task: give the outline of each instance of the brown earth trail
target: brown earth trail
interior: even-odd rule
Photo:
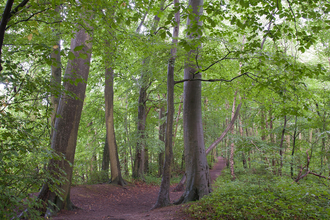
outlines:
[[[125,220],[137,220],[141,219],[150,220],[176,220],[191,219],[184,213],[183,209],[186,205],[171,206],[153,210],[151,212],[150,210],[156,201],[159,189],[159,186],[153,186],[142,183],[138,183],[129,185],[124,187],[108,184],[84,185],[73,187],[71,189],[71,199],[73,203],[82,209],[70,211],[62,210],[57,216],[52,218],[55,220],[89,220],[96,219]],[[211,179],[212,183],[221,173],[221,171],[226,166],[224,158],[219,157],[217,163],[210,172]],[[181,196],[182,192],[172,192],[174,187],[172,185],[170,195],[172,202]]]

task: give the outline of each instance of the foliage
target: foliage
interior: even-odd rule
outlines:
[[[330,208],[328,203],[330,196],[329,183],[324,181],[315,179],[301,182],[300,184],[293,182],[292,179],[285,177],[277,177],[270,174],[260,175],[246,172],[238,176],[238,180],[231,182],[228,170],[222,172],[222,176],[217,179],[214,192],[210,195],[205,197],[191,206],[187,211],[190,215],[196,219],[328,219],[330,216]]]
[[[186,34],[194,29],[181,31],[175,66],[175,80],[181,80],[187,52],[197,44],[203,44],[196,61],[204,79],[223,79],[219,82],[203,82],[203,125],[206,148],[223,132],[231,116],[231,105],[236,90],[243,105],[240,115],[244,135],[239,132],[240,124],[237,120],[236,134],[227,136],[219,146],[218,155],[229,156],[228,150],[231,143],[235,143],[235,159],[237,168],[246,156],[246,165],[251,167],[251,178],[242,174],[236,182],[223,181],[218,183],[224,190],[222,195],[218,190],[212,195],[224,197],[228,203],[222,203],[220,208],[210,208],[210,215],[218,215],[224,218],[240,218],[240,215],[251,213],[251,218],[266,216],[276,219],[282,211],[286,217],[308,218],[308,212],[326,216],[327,209],[319,208],[312,211],[315,204],[324,205],[325,188],[317,182],[302,181],[300,185],[293,184],[285,176],[293,169],[293,179],[307,162],[306,150],[311,157],[310,169],[324,174],[329,172],[329,113],[329,18],[330,4],[326,1],[278,1],[218,0],[204,1],[203,28],[197,30],[203,35],[194,42],[186,40]],[[102,156],[105,136],[104,103],[103,90],[105,61],[111,59],[114,72],[114,115],[116,135],[121,166],[128,179],[132,169],[136,143],[145,142],[149,155],[149,169],[146,182],[158,184],[158,155],[164,148],[164,143],[159,140],[159,125],[163,123],[165,118],[159,119],[159,108],[166,105],[166,70],[169,57],[171,35],[170,29],[174,24],[175,7],[167,5],[164,11],[159,8],[160,1],[78,1],[53,1],[32,1],[9,21],[2,50],[3,70],[0,76],[0,176],[1,218],[24,208],[30,193],[37,191],[45,180],[50,179],[56,184],[62,182],[47,172],[46,165],[51,158],[61,159],[50,150],[50,139],[51,127],[49,120],[52,109],[49,95],[61,96],[61,89],[51,86],[50,68],[54,63],[50,56],[59,37],[61,41],[61,66],[63,71],[68,60],[73,58],[69,51],[71,39],[76,29],[76,23],[81,23],[80,11],[83,7],[93,12],[93,19],[89,19],[89,25],[94,28],[93,43],[93,54],[83,112],[80,124],[74,165],[73,184],[92,184],[106,181],[107,171],[101,171]],[[182,113],[177,115],[182,101],[183,82],[175,85],[175,133],[172,173],[182,175],[184,166]],[[148,89],[146,102],[148,113],[144,140],[138,139],[137,124],[139,88],[145,82],[141,82],[141,73],[147,74],[150,85]],[[192,14],[185,1],[179,4],[182,21]],[[256,173],[276,172],[281,167],[284,177],[258,177]],[[279,154],[284,121],[284,117],[288,120],[284,133],[283,153],[282,158]],[[151,32],[155,14],[160,18],[159,31]],[[105,41],[111,41],[116,49],[105,47]],[[205,199],[205,207],[209,207],[212,196]],[[249,73],[230,82],[227,81],[243,73]],[[140,31],[135,30],[147,14]],[[191,208],[195,216],[200,216],[195,208]],[[305,212],[299,210],[303,204],[307,207]],[[213,154],[208,159],[210,167],[213,160]],[[5,2],[1,2],[0,11],[4,10]],[[293,140],[295,140],[295,150],[293,155]],[[320,193],[315,192],[316,188],[322,189]],[[289,195],[299,199],[295,202]],[[263,181],[256,183],[256,177]]]

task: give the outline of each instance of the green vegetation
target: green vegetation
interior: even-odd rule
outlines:
[[[237,178],[234,182],[230,180],[230,173],[228,169],[224,170],[215,183],[213,193],[192,205],[187,210],[188,214],[197,219],[330,219],[330,207],[329,203],[330,199],[329,181],[321,179],[312,176],[297,183],[288,177],[278,177],[261,168],[250,170],[244,170],[241,167],[240,171],[236,172]]]
[[[219,156],[226,158],[230,168],[218,182],[215,191],[190,209],[190,213],[197,218],[245,218],[249,219],[266,218],[320,219],[329,217],[328,194],[330,167],[330,72],[329,68],[330,46],[330,2],[322,0],[218,0],[190,1],[203,12],[198,20],[187,1],[180,2],[136,0],[132,1],[116,0],[37,0],[7,0],[0,3],[0,121],[0,219],[10,219],[29,207],[29,218],[50,214],[71,204],[66,199],[71,185],[104,183],[112,179],[109,154],[118,156],[117,168],[126,180],[133,182],[134,172],[139,171],[135,181],[160,184],[165,155],[165,130],[168,110],[167,77],[168,67],[174,67],[174,112],[172,137],[173,157],[171,161],[172,183],[178,182],[183,174],[188,173],[186,168],[197,167],[189,181],[202,177],[206,186],[207,170]],[[111,68],[113,77],[112,97],[108,104],[113,111],[106,121],[105,93],[105,74]],[[201,95],[191,95],[194,106],[185,110],[183,90],[196,81],[200,82]],[[211,146],[228,126],[238,105],[241,106],[237,120],[219,144],[205,157],[203,149]],[[55,192],[58,204],[48,198],[36,201],[30,194],[38,192],[43,185],[48,190],[43,197]],[[105,147],[107,127],[113,127],[112,153]],[[197,122],[192,126],[185,126],[183,117],[197,109],[199,113],[188,122]],[[200,139],[189,145],[201,147],[199,151],[186,147],[188,134]],[[189,161],[192,151],[198,156],[203,155],[198,165],[195,159]],[[180,30],[177,38],[172,36],[171,29],[177,25]],[[195,68],[187,72],[188,54],[194,58],[188,62]],[[59,113],[64,105],[71,106],[73,110]],[[174,16],[178,11],[181,22],[177,23]],[[72,91],[79,86],[80,97]],[[62,70],[57,79],[54,69]],[[84,38],[79,39],[79,31],[84,31]],[[71,149],[60,141],[65,138]],[[170,51],[176,47],[175,57]],[[184,78],[184,68],[189,78]],[[198,130],[198,136],[192,133]],[[187,20],[192,21],[187,27]]]

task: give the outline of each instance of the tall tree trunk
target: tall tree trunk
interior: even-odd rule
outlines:
[[[261,111],[261,120],[260,118],[261,122],[260,124],[261,126],[261,138],[263,141],[266,140],[266,136],[265,133],[266,133],[265,129],[266,125],[265,121],[266,121],[264,106],[262,104],[261,108],[260,113]]]
[[[177,133],[178,125],[179,125],[179,121],[181,113],[182,104],[180,103],[177,115],[175,129],[173,136],[173,146],[175,146],[175,141]]]
[[[144,172],[145,144],[145,138],[146,116],[146,103],[147,91],[149,84],[150,86],[149,80],[150,80],[145,71],[144,69],[141,74],[140,83],[141,83],[139,95],[138,106],[138,123],[137,127],[138,133],[138,140],[136,148],[136,152],[134,161],[134,165],[132,177],[135,178],[139,178],[144,179],[143,172]],[[151,29],[151,33],[155,32],[158,26],[160,19],[157,15],[154,18],[154,23]],[[160,1],[160,10],[162,11],[164,6],[165,0]],[[143,64],[144,66],[148,65],[149,61],[148,57],[147,59],[143,60]],[[141,30],[137,27],[137,31]]]
[[[275,144],[275,134],[273,132],[273,121],[272,110],[272,106],[270,106],[269,113],[269,117],[270,121],[269,125],[270,131],[270,140],[272,144]],[[272,164],[273,174],[276,175],[276,170],[275,168],[276,164],[276,160],[274,159],[276,159],[273,155],[272,160]]]
[[[211,189],[210,182],[209,169],[206,157],[205,150],[204,137],[202,123],[201,94],[201,81],[185,81],[184,86],[183,121],[184,123],[184,137],[185,159],[186,166],[185,167],[187,179],[186,188],[184,194],[174,203],[178,204],[201,199],[204,196],[210,193]],[[187,21],[188,39],[195,39],[199,37],[198,31],[201,31],[202,23],[200,17],[203,13],[203,0],[190,0],[189,3],[188,8],[193,9],[188,17]],[[201,74],[197,70],[198,68],[195,63],[195,60],[198,59],[197,54],[197,48],[191,49],[188,55],[184,71],[184,79],[201,79]]]
[[[243,126],[242,120],[239,114],[239,131],[242,138],[244,137]],[[243,168],[245,169],[247,168],[246,157],[244,151],[242,151],[242,158]]]
[[[171,50],[171,57],[168,64],[167,81],[167,115],[165,137],[165,160],[162,179],[160,189],[157,200],[153,208],[153,209],[162,207],[170,205],[170,197],[169,193],[171,172],[171,165],[173,154],[173,149],[172,151],[173,143],[173,130],[174,108],[174,76],[175,58],[177,50],[176,48],[178,40],[177,39],[179,32],[180,14],[179,10],[175,15],[175,20],[177,25],[173,27],[173,37],[172,41],[173,47]],[[174,0],[174,5],[179,4],[179,0]],[[174,7],[179,7],[178,5]]]
[[[74,160],[78,130],[83,104],[90,65],[92,44],[90,35],[85,30],[86,27],[80,29],[76,34],[75,38],[71,42],[71,52],[75,55],[76,59],[69,60],[65,74],[64,84],[65,90],[71,94],[75,94],[77,98],[71,96],[66,94],[61,97],[57,113],[61,117],[56,120],[54,134],[53,133],[51,148],[59,155],[63,155],[65,159],[59,160],[52,159],[49,163],[48,169],[54,174],[52,178],[57,179],[66,179],[59,186],[60,189],[57,194],[52,188],[53,182],[50,178],[46,184],[44,184],[38,196],[39,199],[45,201],[43,211],[46,216],[50,216],[62,209],[73,209],[74,207],[70,199],[70,190]],[[84,45],[83,49],[79,51],[74,51],[75,48],[80,45]],[[86,59],[79,58],[81,54],[87,55]],[[74,82],[77,80],[83,80],[76,84],[71,84],[70,81]],[[60,169],[66,173],[61,172],[59,175]]]
[[[126,97],[126,105],[125,120],[124,118],[125,122],[125,131],[127,139],[126,137],[125,142],[126,143],[129,145],[129,149],[130,159],[132,172],[133,174],[134,165],[133,160],[132,147],[130,143],[129,135],[130,125],[130,121],[128,119],[128,102]]]
[[[280,157],[280,165],[279,172],[278,172],[280,176],[282,175],[283,159],[283,145],[285,134],[286,126],[287,122],[287,118],[288,117],[284,116],[284,124],[283,126],[281,139],[280,146],[280,151],[279,149]]]
[[[109,150],[108,143],[108,139],[106,136],[105,141],[103,152],[102,165],[102,172],[103,170],[106,174],[106,178],[109,179],[109,174],[108,176],[109,168],[110,161]]]
[[[0,74],[2,70],[3,69],[1,65],[2,61],[2,47],[4,39],[5,31],[7,24],[10,19],[11,15],[11,9],[13,5],[14,1],[15,0],[7,0],[6,7],[5,5],[4,11],[1,18],[0,29]]]
[[[144,173],[147,174],[148,174],[149,170],[149,149],[145,144],[144,149]]]
[[[321,168],[320,171],[320,175],[321,175],[323,171],[323,167],[324,155],[326,145],[325,134],[324,134],[326,130],[326,112],[324,111],[322,119],[323,124],[322,129],[322,144],[320,157],[320,161],[321,165],[320,163]]]
[[[118,149],[115,136],[114,124],[113,109],[113,69],[110,67],[106,67],[105,72],[105,88],[104,92],[105,100],[105,111],[106,127],[108,142],[111,170],[111,182],[122,186],[126,184],[125,183],[122,177],[120,166],[120,164],[118,154]]]
[[[232,128],[239,114],[239,113],[241,106],[241,102],[237,107],[234,116],[230,122],[227,126],[225,130],[220,136],[220,137],[213,142],[207,149],[206,151],[206,155],[207,155],[223,140],[226,135]],[[183,190],[184,184],[186,180],[186,175],[184,174],[182,178],[178,184],[173,191],[179,191]],[[227,161],[229,161],[229,157],[227,160],[226,158],[226,166],[229,166],[229,164],[227,164]],[[226,143],[225,141],[225,145],[226,147]],[[226,149],[226,153],[227,155],[227,151]],[[225,140],[226,142],[226,139]]]
[[[146,113],[146,92],[147,88],[144,84],[146,82],[142,82],[142,84],[140,88],[140,93],[138,103],[138,123],[137,127],[138,131],[138,140],[136,148],[134,163],[134,165],[132,177],[135,178],[140,178],[144,179],[143,175],[144,167],[144,155],[145,137],[145,133]],[[144,77],[143,79],[144,74],[141,75],[141,80],[143,81]]]
[[[291,155],[291,178],[293,178],[294,172],[293,174],[294,170],[293,172],[294,160],[294,156],[296,143],[297,133],[297,117],[298,117],[296,114],[295,121],[295,126],[293,138],[292,154]]]
[[[164,116],[164,112],[165,112],[164,106],[162,106],[159,110],[159,117],[160,121],[159,128],[159,140],[165,143],[165,128],[166,124],[165,122],[161,124],[161,120]],[[162,149],[161,151],[158,155],[158,161],[159,165],[158,172],[158,176],[162,176],[163,174],[164,156],[164,152]]]
[[[59,29],[55,27],[54,32],[56,32],[56,43],[53,47],[53,50],[50,56],[53,62],[53,64],[51,67],[51,72],[52,76],[51,80],[51,84],[53,91],[51,95],[51,102],[53,110],[51,116],[51,137],[52,137],[54,125],[55,125],[56,114],[60,98],[61,92],[61,78],[62,76],[61,65],[60,44]],[[60,8],[56,6],[55,12],[59,13]]]
[[[234,149],[235,147],[234,142],[232,137],[232,141],[230,151],[230,159],[229,157],[230,163],[229,161],[230,165],[230,168],[232,179],[233,180],[237,179],[236,178],[234,171]],[[237,92],[236,90],[233,103],[232,108],[232,119],[234,118],[235,112],[236,100]],[[232,127],[231,132],[232,135],[234,135],[234,127]]]

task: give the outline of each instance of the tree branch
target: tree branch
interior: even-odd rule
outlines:
[[[308,154],[308,150],[306,151],[307,157],[307,164],[303,167],[301,167],[300,171],[295,181],[296,182],[298,183],[301,179],[308,175],[310,172],[308,169],[309,169],[310,158]],[[307,168],[307,172],[305,174],[301,175],[303,170],[305,170],[303,169]]]
[[[188,81],[198,81],[215,82],[231,82],[238,78],[239,78],[246,75],[248,77],[252,79],[252,80],[256,80],[249,75],[253,75],[253,74],[249,72],[246,72],[233,78],[229,80],[223,79],[186,79],[178,81],[175,81],[174,84],[182,83]]]
[[[322,178],[330,180],[330,177],[326,177],[313,172],[310,172],[308,173],[319,177]]]
[[[242,103],[240,103],[237,107],[234,116],[231,121],[228,125],[225,130],[218,139],[211,144],[206,151],[206,155],[208,155],[210,151],[216,147],[222,140],[226,135],[232,127],[234,124],[239,114],[239,113]]]
[[[141,29],[142,25],[143,25],[147,15],[150,9],[150,5],[149,5],[147,10],[144,15],[139,25],[136,30],[136,33],[139,33]]]
[[[7,0],[7,2],[4,11],[2,15],[2,17],[0,25],[0,73],[2,70],[1,62],[2,62],[1,56],[2,52],[2,48],[4,37],[5,32],[7,24],[11,16],[11,13],[10,13],[14,0]]]
[[[34,13],[32,15],[25,19],[15,22],[15,23],[8,26],[7,26],[5,30],[6,30],[13,26],[14,25],[15,25],[22,22],[28,21],[36,15],[41,13],[45,11],[50,9],[51,8],[46,8],[48,9],[45,9],[41,11]],[[55,22],[53,23],[57,23],[59,22]],[[41,20],[36,20],[39,21]],[[45,23],[47,23],[46,21]]]
[[[296,22],[296,17],[294,13],[292,8],[291,4],[292,3],[288,0],[287,1],[289,5],[289,8],[292,14],[294,21],[295,28],[297,39],[298,37],[297,32],[298,34]]]
[[[232,54],[232,51],[229,51],[224,57],[210,65],[205,69],[202,70],[202,72],[206,71],[207,70],[216,64],[226,59],[229,59],[226,57],[228,57],[231,52]]]
[[[10,17],[8,18],[11,18],[13,16],[22,8],[30,1],[28,0],[23,0],[20,4],[15,7],[10,13]]]

